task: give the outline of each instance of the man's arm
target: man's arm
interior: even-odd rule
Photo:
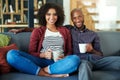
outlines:
[[[34,28],[25,28],[21,30],[23,31],[21,32],[32,32]]]
[[[88,43],[86,47],[87,47],[87,52],[89,52],[89,53],[98,55],[102,56],[103,55],[101,51],[96,51],[98,50],[94,49],[91,43]]]
[[[94,34],[96,35],[94,40],[93,40],[92,44],[93,50],[92,48],[91,53],[98,55],[103,56],[102,50],[101,49],[99,35],[98,37],[97,33]]]
[[[25,32],[32,32],[34,28],[23,28],[19,29],[12,29],[8,31],[11,32],[12,32],[16,34],[16,33]]]
[[[98,55],[103,56],[103,53],[98,51],[94,49],[93,50],[92,48],[91,53]]]

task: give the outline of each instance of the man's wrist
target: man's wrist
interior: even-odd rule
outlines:
[[[95,48],[94,50],[93,48],[91,51],[92,54],[96,52]]]

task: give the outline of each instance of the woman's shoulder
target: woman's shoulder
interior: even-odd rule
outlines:
[[[37,27],[33,30],[37,31],[36,30],[38,31],[41,30],[45,30],[47,28],[43,26],[39,26],[41,27]]]
[[[46,27],[41,26],[41,27],[34,28],[33,32],[32,33],[40,34],[44,32],[45,32],[46,28]]]
[[[70,33],[70,30],[67,28],[63,26],[62,26],[58,28],[60,29],[59,30],[62,32],[68,34],[66,33]]]

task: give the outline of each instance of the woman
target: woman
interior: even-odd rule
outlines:
[[[77,68],[80,63],[80,58],[75,55],[69,55],[72,53],[71,40],[71,36],[69,30],[64,27],[60,26],[63,24],[64,20],[64,13],[63,9],[59,6],[55,4],[51,3],[48,3],[44,5],[39,9],[38,14],[39,24],[43,27],[41,27],[34,29],[31,35],[29,49],[29,53],[32,55],[27,54],[27,53],[16,50],[10,50],[7,55],[7,59],[8,63],[16,69],[22,72],[36,75],[54,77],[66,77],[67,75],[68,74],[73,72],[77,70]],[[56,63],[53,59],[53,55],[52,55],[56,50],[63,54],[65,54],[58,57],[58,61]],[[70,56],[67,56],[68,55]]]

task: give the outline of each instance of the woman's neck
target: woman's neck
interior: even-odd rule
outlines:
[[[54,25],[46,25],[46,26],[49,30],[54,32],[58,32],[57,27]]]

